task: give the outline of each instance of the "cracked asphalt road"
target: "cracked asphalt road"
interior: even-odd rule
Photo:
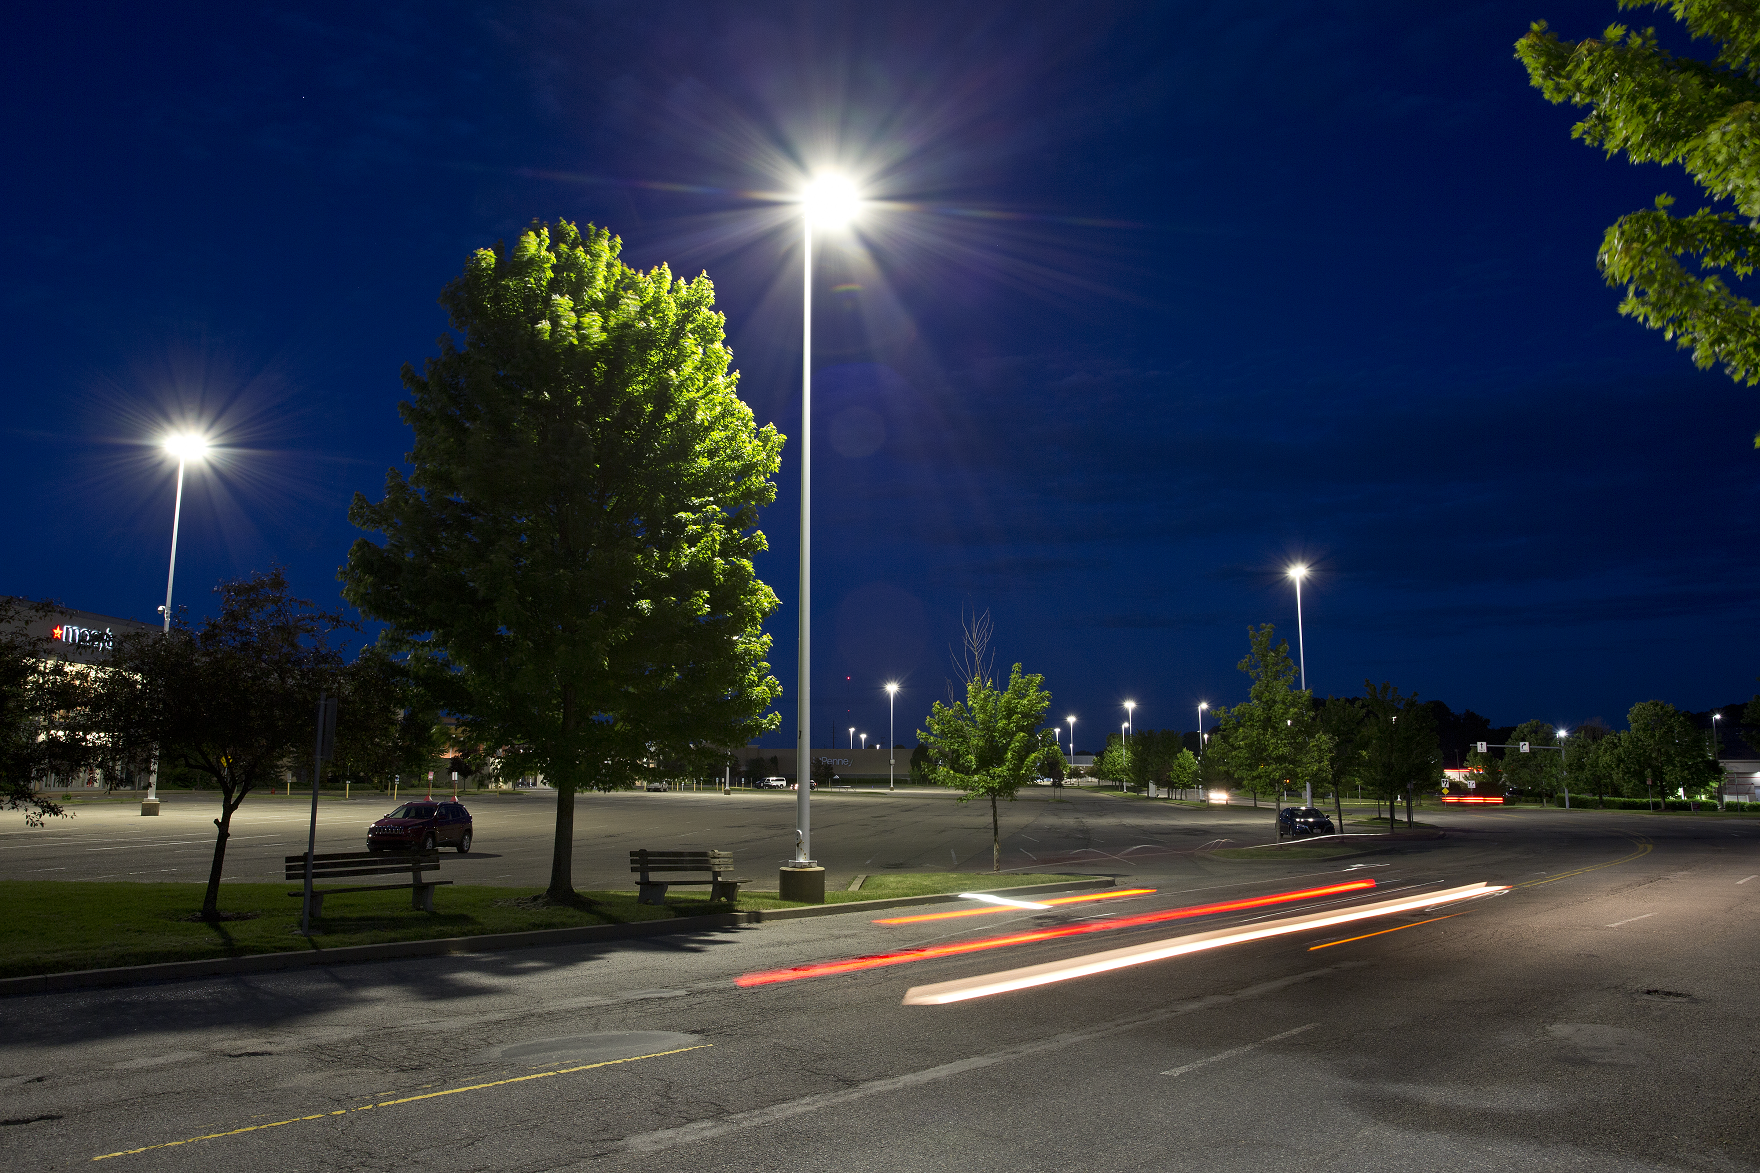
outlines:
[[[1010,851],[1106,853],[1092,871],[1160,889],[1140,899],[894,927],[847,915],[674,937],[187,982],[0,1001],[0,1159],[10,1171],[91,1165],[120,1169],[818,1170],[1455,1169],[1743,1170],[1757,1167],[1752,965],[1760,940],[1759,822],[1751,819],[1550,811],[1440,813],[1449,837],[1340,861],[1229,862],[1189,849],[1262,817],[1176,810],[1090,794],[1056,805],[1034,795],[1011,810]],[[903,1007],[906,988],[1298,911],[1299,904],[743,989],[738,975],[1049,923],[1162,909],[1330,883],[1344,874],[1378,881],[1368,899],[1482,880],[1514,886],[1507,896],[1261,941],[951,1006]],[[875,813],[863,835],[911,837]],[[900,803],[894,822],[928,816]]]

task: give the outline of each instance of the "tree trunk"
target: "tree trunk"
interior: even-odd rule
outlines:
[[[1413,813],[1414,793],[1412,788],[1409,784],[1406,793],[1406,810],[1408,831],[1413,828]]]
[[[1336,833],[1344,834],[1344,825],[1342,815],[1342,802],[1339,787],[1335,785],[1335,809],[1337,820],[1335,829]]]
[[[230,791],[222,789],[222,816],[214,821],[217,828],[217,836],[211,864],[210,874],[205,892],[201,913],[203,919],[212,920],[218,917],[218,892],[222,874],[231,818],[239,803],[231,800]],[[243,796],[241,792],[238,802],[242,802]]]
[[[572,885],[572,850],[575,797],[577,774],[573,768],[559,768],[560,764],[553,760],[551,764],[552,782],[557,792],[557,802],[553,843],[552,868],[545,899],[550,903],[573,904],[576,898]],[[572,685],[563,685],[562,746],[571,747],[574,722],[574,691]]]
[[[993,826],[993,873],[1000,873],[1000,842],[999,819],[996,797],[993,793],[990,798]]]

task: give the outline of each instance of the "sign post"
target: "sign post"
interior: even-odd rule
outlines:
[[[311,809],[305,867],[301,927],[301,934],[310,936],[310,916],[313,882],[313,858],[315,850],[315,830],[322,765],[333,757],[337,706],[337,698],[321,693],[317,707],[311,799]]]

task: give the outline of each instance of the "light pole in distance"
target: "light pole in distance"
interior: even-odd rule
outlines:
[[[810,869],[816,866],[811,856],[810,798],[811,656],[811,446],[812,304],[814,227],[833,229],[848,224],[859,209],[861,200],[849,180],[833,174],[817,175],[800,193],[803,240],[803,335],[801,449],[801,498],[797,672],[797,839],[792,868]],[[784,868],[782,879],[797,894],[802,890]],[[822,890],[823,872],[816,873]]]
[[[1069,747],[1070,760],[1072,771],[1074,767],[1075,746],[1074,739],[1074,726],[1077,720],[1076,715],[1070,715],[1066,718],[1071,736]]]
[[[896,749],[895,726],[895,699],[899,686],[895,681],[884,685],[889,699],[889,791],[895,790],[895,771]]]
[[[1301,564],[1297,564],[1288,568],[1287,573],[1295,584],[1298,625],[1298,651],[1300,674],[1300,686],[1305,692],[1305,644],[1303,630],[1301,599],[1301,584],[1308,571],[1308,566]]]
[[[1121,736],[1121,758],[1128,778],[1128,738],[1134,727],[1133,723],[1135,702],[1128,700],[1123,703],[1127,713]],[[1127,786],[1127,782],[1121,781],[1121,789]]]
[[[162,608],[163,631],[168,634],[172,618],[172,602],[178,539],[181,515],[181,501],[188,461],[201,459],[209,449],[206,439],[194,433],[178,433],[166,437],[162,443],[163,448],[177,459],[178,463],[165,604]],[[160,812],[156,791],[158,757],[155,751],[149,774],[149,792],[142,805],[142,815],[156,815]]]

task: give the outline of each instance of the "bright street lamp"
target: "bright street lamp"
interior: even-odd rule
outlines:
[[[1204,749],[1203,722],[1204,714],[1209,707],[1207,702],[1202,701],[1197,705],[1198,721],[1198,734],[1200,742],[1200,756],[1202,756]]]
[[[861,739],[862,744],[862,748],[865,752],[866,744],[866,740],[868,735],[865,732],[859,735]]]
[[[1074,726],[1077,720],[1076,715],[1069,715],[1066,719],[1069,726],[1069,731],[1071,735],[1071,740],[1069,744],[1069,759],[1072,771],[1074,767],[1075,748],[1074,737]]]
[[[1303,633],[1301,598],[1301,582],[1308,572],[1308,566],[1301,564],[1297,564],[1289,567],[1286,573],[1295,583],[1298,620],[1298,652],[1300,672],[1300,686],[1305,692],[1305,643]]]
[[[889,698],[889,792],[895,788],[894,776],[895,772],[896,743],[895,732],[895,700],[899,685],[895,682],[884,685]]]
[[[811,453],[812,297],[814,226],[834,229],[848,223],[860,209],[861,199],[849,179],[833,174],[822,174],[813,178],[800,193],[803,239],[803,337],[801,447],[801,518],[800,522],[797,723],[797,837],[794,864],[811,867],[810,786],[798,786],[798,775],[811,754]]]
[[[1121,759],[1128,773],[1128,742],[1129,734],[1134,728],[1133,722],[1135,702],[1127,700],[1123,705],[1128,712],[1121,739]],[[1126,784],[1121,782],[1121,788]]]
[[[195,433],[175,433],[164,437],[162,447],[179,461],[175,492],[173,523],[168,571],[166,601],[161,610],[163,618],[163,631],[168,634],[172,618],[172,604],[176,557],[181,514],[181,500],[188,461],[204,458],[209,446],[205,438]],[[156,793],[158,759],[154,753],[149,776],[149,793],[143,803],[142,814],[158,814],[158,801]]]

